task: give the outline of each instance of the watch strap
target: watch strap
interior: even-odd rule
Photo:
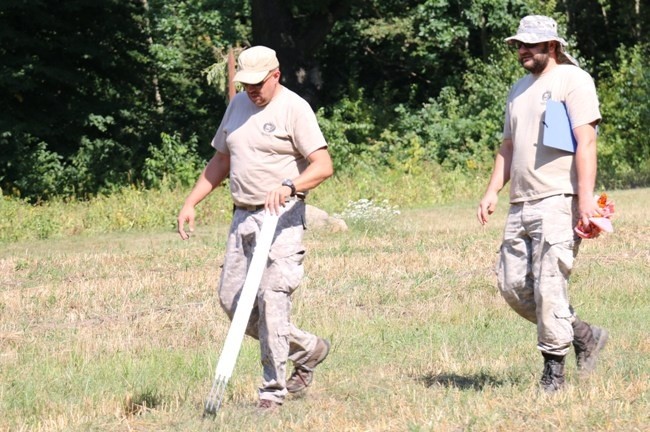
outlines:
[[[293,197],[296,195],[296,188],[292,180],[290,179],[284,179],[282,182],[282,186],[286,186],[290,188],[291,190],[290,196]]]

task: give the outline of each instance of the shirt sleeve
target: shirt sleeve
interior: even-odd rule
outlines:
[[[321,148],[327,147],[327,143],[321,130],[315,114],[308,103],[301,98],[296,104],[294,108],[296,111],[294,118],[293,132],[294,144],[297,149],[305,158],[315,151]]]
[[[565,102],[567,107],[567,111],[573,128],[601,120],[601,114],[599,108],[599,103],[594,81],[588,73],[578,68],[578,72],[575,74],[571,88],[567,94]]]

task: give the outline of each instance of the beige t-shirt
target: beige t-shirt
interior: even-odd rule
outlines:
[[[309,104],[297,94],[283,86],[279,92],[265,107],[257,107],[244,92],[237,93],[232,100],[212,141],[212,145],[217,151],[230,155],[230,187],[233,200],[236,205],[259,205],[264,203],[267,192],[280,186],[283,179],[297,177],[309,164],[306,157],[318,149],[328,146],[318,125],[316,117]]]
[[[544,127],[543,123],[547,100],[561,101],[565,103],[572,128],[587,124],[601,119],[597,94],[593,80],[588,73],[573,65],[558,65],[546,73],[536,77],[530,73],[515,83],[507,97],[504,131],[503,138],[513,140],[513,151],[510,178],[510,203],[530,201],[558,194],[577,194],[578,188],[577,173],[573,153],[542,145]]]

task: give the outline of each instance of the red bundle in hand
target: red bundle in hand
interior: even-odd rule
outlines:
[[[585,230],[581,219],[574,229],[577,235],[582,238],[589,239],[598,237],[601,232],[613,232],[613,226],[611,220],[611,216],[614,214],[615,210],[613,201],[609,200],[607,194],[603,192],[599,197],[595,197],[598,207],[598,215],[593,217],[589,218],[590,226],[588,231]]]

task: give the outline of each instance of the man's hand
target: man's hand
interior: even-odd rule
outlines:
[[[594,122],[576,127],[573,132],[577,142],[577,147],[575,155],[575,163],[578,181],[578,203],[579,219],[581,222],[581,229],[586,233],[590,233],[592,228],[589,219],[591,217],[597,216],[598,212],[597,198],[594,198],[594,189],[597,167],[597,148],[596,144],[597,136],[596,127],[598,120]]]
[[[498,197],[496,193],[486,192],[483,198],[480,202],[477,211],[477,219],[481,225],[485,225],[488,221],[488,216],[494,213],[498,201]]]
[[[591,234],[592,229],[591,223],[588,218],[600,216],[599,209],[597,202],[592,193],[588,193],[590,194],[578,195],[579,213],[580,227],[583,232],[587,234]]]
[[[180,211],[178,215],[177,222],[177,230],[182,239],[186,240],[190,238],[190,234],[194,232],[195,214],[195,210],[193,206],[184,205]],[[189,233],[185,231],[185,226],[186,222],[189,226]]]
[[[265,203],[265,207],[271,214],[280,215],[280,207],[283,207],[285,205],[287,198],[289,198],[291,194],[291,188],[287,186],[279,186],[279,187],[268,192],[266,198]]]
[[[498,200],[498,193],[510,179],[510,169],[513,151],[513,143],[511,139],[504,139],[495,158],[494,168],[485,193],[479,204],[477,211],[477,219],[482,226],[488,223],[488,216],[494,213]]]
[[[228,176],[230,165],[230,155],[217,151],[210,160],[197,180],[194,187],[186,199],[183,206],[178,215],[177,220],[177,231],[183,240],[189,239],[190,235],[194,230],[195,218],[195,206],[199,203],[217,187]],[[186,223],[189,225],[189,233],[185,231],[184,227]]]

